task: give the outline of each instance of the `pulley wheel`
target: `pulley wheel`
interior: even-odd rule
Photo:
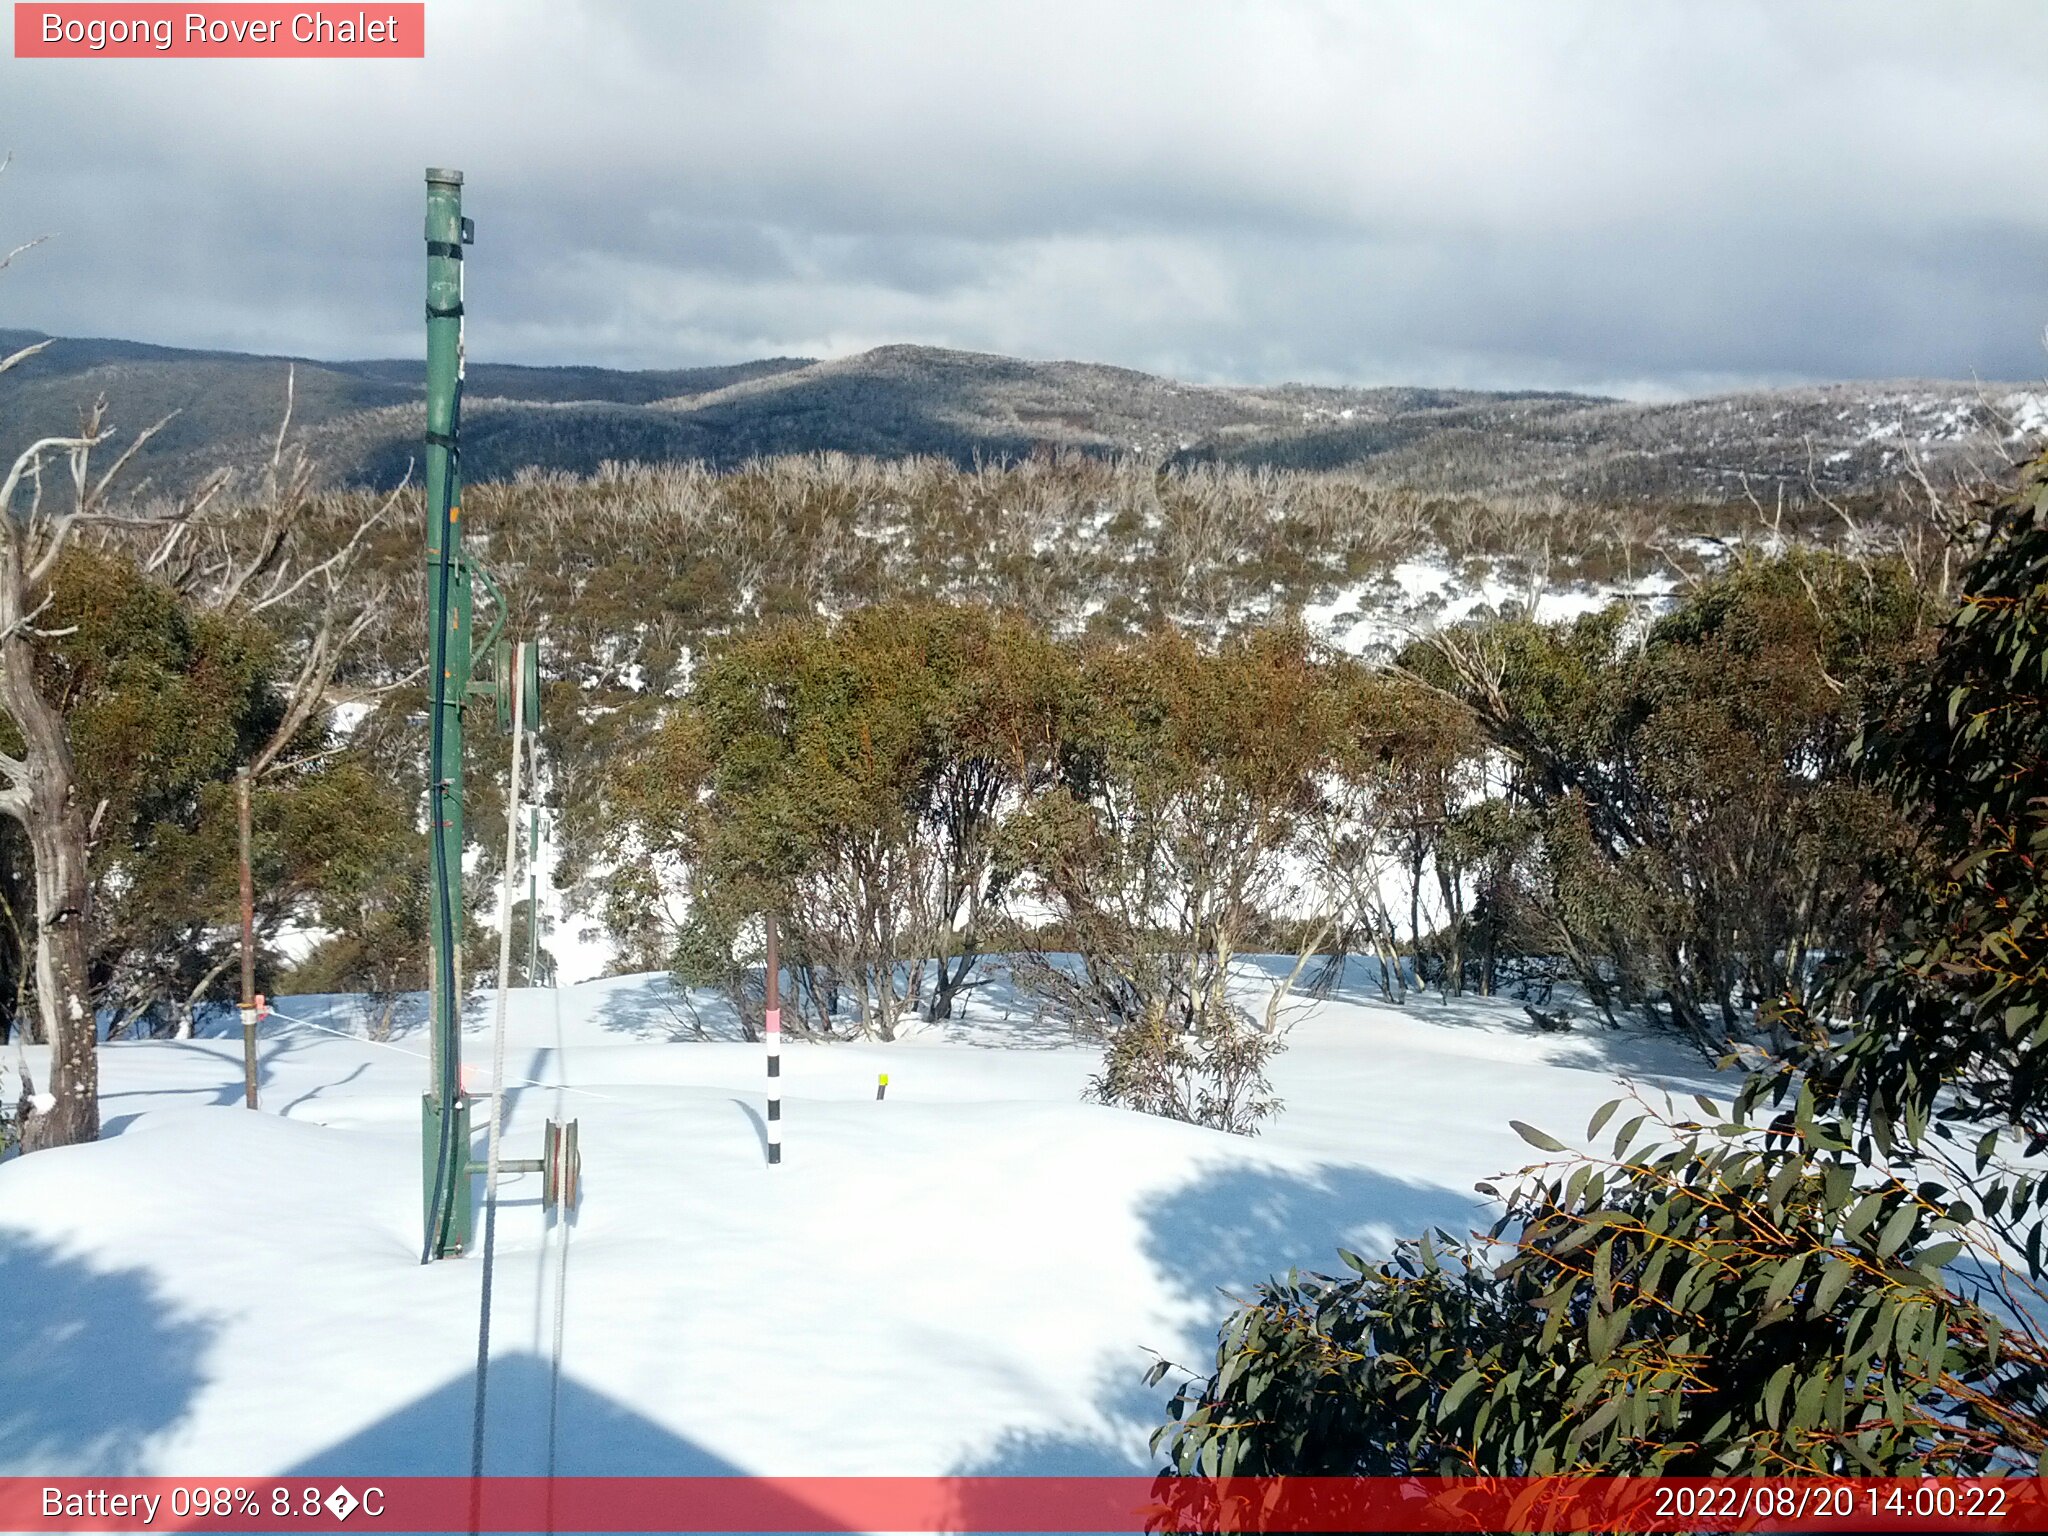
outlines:
[[[544,1142],[543,1209],[572,1211],[576,1208],[580,1187],[580,1154],[577,1135],[578,1123],[573,1120],[564,1123],[546,1122]]]

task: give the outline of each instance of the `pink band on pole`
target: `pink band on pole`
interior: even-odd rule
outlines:
[[[781,1010],[777,1008],[766,1009],[765,1018],[765,1029],[772,1034],[780,1032],[780,1018]]]

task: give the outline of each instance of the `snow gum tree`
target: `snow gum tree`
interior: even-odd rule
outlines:
[[[97,434],[90,430],[76,439],[38,445],[25,453],[0,486],[0,515],[6,531],[0,546],[0,706],[15,731],[11,750],[0,750],[0,811],[23,829],[34,873],[33,989],[43,1038],[52,1046],[51,1105],[31,1112],[24,1082],[24,1112],[17,1135],[24,1150],[96,1139],[99,1131],[96,1020],[88,969],[92,909],[88,862],[89,813],[81,800],[64,717],[37,684],[37,621],[46,605],[44,593],[71,525],[64,521],[46,522],[41,532],[13,518],[14,497],[22,479],[36,470],[39,451],[57,447],[74,455],[81,485],[86,471],[84,456]],[[23,360],[18,352],[0,363],[0,371]],[[88,505],[81,489],[78,512]]]
[[[1870,700],[1854,783],[1889,799],[1909,834],[1883,851],[1899,904],[1787,1014],[1795,1045],[1786,1060],[1760,1063],[1729,1107],[1701,1099],[1696,1119],[1621,1100],[1593,1116],[1582,1155],[1542,1129],[1516,1124],[1525,1141],[1559,1156],[1499,1190],[1505,1213],[1477,1242],[1438,1232],[1379,1265],[1345,1254],[1350,1274],[1273,1280],[1224,1329],[1213,1373],[1182,1388],[1158,1440],[1174,1473],[1966,1474],[2038,1471],[2048,1443],[2048,1343],[2041,1338],[2048,1189],[2037,1159],[2048,1138],[2048,779],[2048,454],[1996,505],[1931,655]]]
[[[1852,749],[1866,716],[1882,710],[1898,679],[1924,658],[1934,615],[1905,562],[1802,551],[1745,561],[1704,583],[1642,632],[1619,605],[1567,625],[1541,625],[1521,615],[1445,632],[1410,649],[1405,666],[1470,710],[1489,747],[1512,767],[1508,796],[1532,834],[1518,871],[1493,881],[1503,902],[1519,902],[1532,939],[1572,962],[1575,978],[1610,1019],[1630,1008],[1660,1020],[1710,1051],[1747,1036],[1756,1017],[1782,1046],[1791,1008],[1806,999],[1818,955],[1853,946],[1866,934],[1883,891],[1870,860],[1902,836],[1899,814],[1855,772]]]
[[[884,603],[837,621],[789,620],[733,642],[704,663],[686,700],[619,776],[620,834],[640,849],[637,870],[664,856],[686,871],[690,905],[678,936],[680,975],[725,988],[746,1011],[745,979],[759,958],[744,946],[756,917],[773,910],[782,924],[783,954],[801,982],[790,1024],[836,1034],[840,1007],[852,1010],[855,1033],[893,1040],[913,1016],[948,1017],[985,951],[1009,876],[999,857],[998,828],[1050,769],[1064,697],[1060,651],[1036,627],[977,608]]]
[[[93,454],[113,436],[103,399],[87,410],[76,433],[31,442],[0,478],[0,814],[18,826],[34,873],[30,981],[37,1035],[51,1047],[47,1102],[37,1102],[25,1081],[19,1140],[24,1150],[93,1140],[99,1129],[97,1063],[101,993],[94,976],[107,916],[95,892],[94,853],[118,831],[114,815],[149,820],[165,792],[185,793],[212,768],[244,765],[257,775],[282,766],[321,724],[328,685],[349,645],[379,619],[388,590],[350,584],[365,538],[390,513],[391,498],[339,519],[309,491],[311,467],[284,447],[291,414],[288,378],[284,419],[256,503],[227,510],[225,475],[175,505],[117,506],[111,492],[123,468],[158,428],[136,434],[109,467],[96,471]],[[264,647],[242,626],[259,623],[282,631],[275,696],[259,700]],[[86,740],[127,773],[103,773],[79,757]],[[0,358],[0,373],[25,365],[50,343],[43,341]],[[167,771],[170,784],[152,781],[153,768]],[[198,714],[180,717],[181,697]]]
[[[283,723],[274,639],[257,623],[194,607],[120,555],[79,546],[66,551],[48,580],[42,638],[32,662],[37,691],[63,718],[77,798],[91,808],[86,870],[93,921],[87,942],[89,992],[114,1033],[211,983],[231,965],[235,947],[224,941],[236,907],[233,806],[226,781]]]
[[[1104,1100],[1244,1132],[1275,1106],[1264,1094],[1263,1062],[1279,1045],[1280,1002],[1332,925],[1308,877],[1320,806],[1354,741],[1357,722],[1345,663],[1319,657],[1298,630],[1264,630],[1211,651],[1176,630],[1083,651],[1076,716],[1061,746],[1059,776],[1006,831],[1021,875],[1018,894],[1044,917],[1018,933],[1025,950],[1013,963],[1018,980],[1076,1028],[1106,1040],[1105,1069],[1095,1088]],[[1260,1025],[1231,997],[1234,963],[1279,912],[1298,918],[1299,948],[1292,970],[1278,985]]]

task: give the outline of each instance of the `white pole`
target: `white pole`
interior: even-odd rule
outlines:
[[[494,1205],[498,1174],[506,1029],[509,989],[512,920],[519,837],[519,811],[524,688],[519,686],[527,641],[516,642],[512,652],[512,739],[506,820],[506,846],[502,886],[500,945],[494,1031],[494,1066],[492,1084],[492,1103],[487,1146],[486,1194],[488,1230],[490,1206]]]
[[[485,1217],[477,1372],[473,1422],[472,1479],[480,1479],[483,1471],[486,1391],[491,1314],[497,1185],[499,1174],[505,1074],[505,1040],[510,972],[512,906],[519,831],[518,810],[519,801],[524,689],[520,685],[526,642],[518,642],[512,651],[512,739],[506,822],[507,832],[503,887],[497,997],[495,1010],[491,1104],[487,1143]]]

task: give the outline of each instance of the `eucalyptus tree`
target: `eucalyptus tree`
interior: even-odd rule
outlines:
[[[357,507],[315,495],[305,456],[286,450],[291,400],[287,375],[285,414],[255,497],[236,497],[234,477],[223,472],[178,502],[123,503],[114,493],[122,471],[165,422],[137,433],[104,469],[94,456],[115,438],[105,399],[94,401],[71,434],[39,438],[22,449],[0,479],[0,795],[0,812],[22,828],[33,869],[32,986],[36,1032],[51,1048],[47,1101],[38,1102],[25,1081],[20,1141],[25,1149],[93,1140],[99,1131],[97,1054],[100,1004],[93,967],[101,916],[93,889],[93,849],[106,826],[112,796],[92,797],[81,774],[73,732],[80,712],[105,705],[104,693],[80,682],[64,653],[75,640],[91,641],[88,616],[66,623],[67,579],[93,561],[156,595],[158,605],[253,622],[281,631],[281,667],[265,733],[233,745],[239,765],[258,775],[282,764],[322,721],[329,685],[350,645],[379,621],[392,589],[353,580],[366,537],[390,513],[395,497]],[[0,374],[23,365],[51,343],[44,340],[0,357]]]

